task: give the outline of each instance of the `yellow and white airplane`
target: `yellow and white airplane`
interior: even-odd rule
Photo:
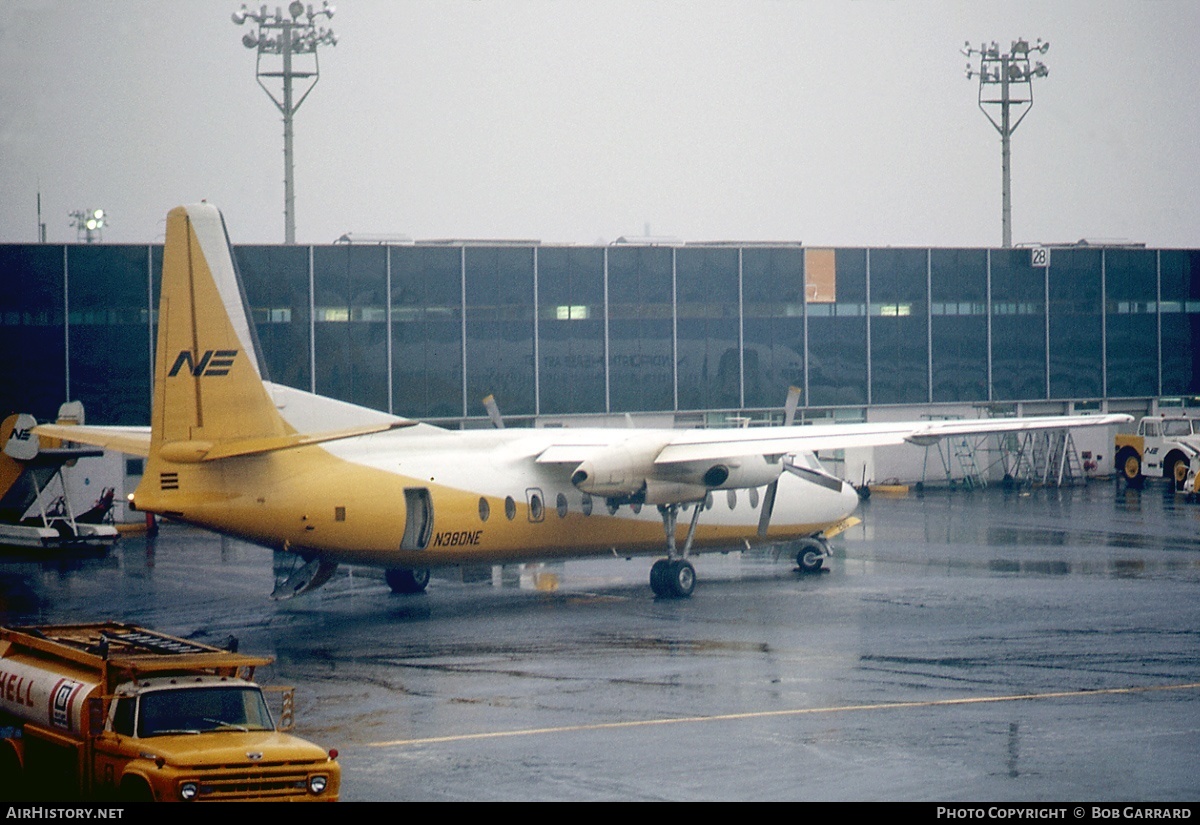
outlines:
[[[151,425],[149,429],[40,425],[37,433],[147,457],[145,473],[131,500],[135,508],[296,554],[296,570],[276,588],[275,597],[298,595],[324,584],[341,562],[384,567],[393,591],[423,591],[431,567],[665,552],[649,574],[656,595],[688,597],[696,583],[691,551],[786,544],[802,568],[819,569],[828,553],[826,538],[845,526],[859,503],[853,486],[825,472],[813,456],[816,450],[909,443],[927,445],[944,436],[1120,424],[1129,416],[1107,415],[695,430],[598,428],[447,430],[271,383],[266,377],[221,213],[205,203],[173,208],[167,219]]]

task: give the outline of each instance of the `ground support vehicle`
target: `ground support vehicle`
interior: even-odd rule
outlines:
[[[237,653],[235,643],[225,650],[124,623],[0,627],[0,799],[31,801],[207,801],[238,800],[337,801],[341,776],[335,753],[289,734],[293,715],[292,688],[277,688],[282,707],[280,726],[275,725],[262,688],[253,681],[254,669],[271,663],[271,658]]]
[[[1131,487],[1140,488],[1146,478],[1168,478],[1178,491],[1194,492],[1197,474],[1200,469],[1200,420],[1184,415],[1156,415],[1144,417],[1140,420],[1135,434],[1118,433],[1115,438],[1115,469]]]

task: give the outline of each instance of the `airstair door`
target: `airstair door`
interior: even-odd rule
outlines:
[[[422,550],[427,547],[433,531],[433,509],[431,497],[428,488],[405,488],[406,524],[400,550]]]

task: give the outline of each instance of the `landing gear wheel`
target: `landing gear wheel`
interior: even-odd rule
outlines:
[[[668,580],[670,574],[668,569],[671,563],[669,559],[659,559],[652,566],[650,573],[650,585],[653,592],[657,597],[663,597],[671,595],[670,586]]]
[[[400,594],[412,594],[424,592],[430,580],[430,571],[425,568],[410,569],[402,568],[385,570],[385,578],[392,592]]]
[[[826,554],[824,545],[816,539],[805,539],[800,542],[796,556],[796,563],[801,571],[807,573],[818,573],[822,568]]]
[[[673,598],[685,598],[690,596],[694,589],[696,578],[694,567],[690,562],[684,559],[660,559],[653,564],[650,573],[650,585],[656,597]]]
[[[668,568],[668,582],[670,595],[680,598],[690,597],[694,589],[696,579],[694,567],[691,563],[683,559],[670,561]]]

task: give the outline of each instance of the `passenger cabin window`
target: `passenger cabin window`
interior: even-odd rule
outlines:
[[[528,509],[528,518],[530,522],[541,522],[544,518],[544,503],[542,494],[540,490],[535,488],[531,488],[526,490]]]

